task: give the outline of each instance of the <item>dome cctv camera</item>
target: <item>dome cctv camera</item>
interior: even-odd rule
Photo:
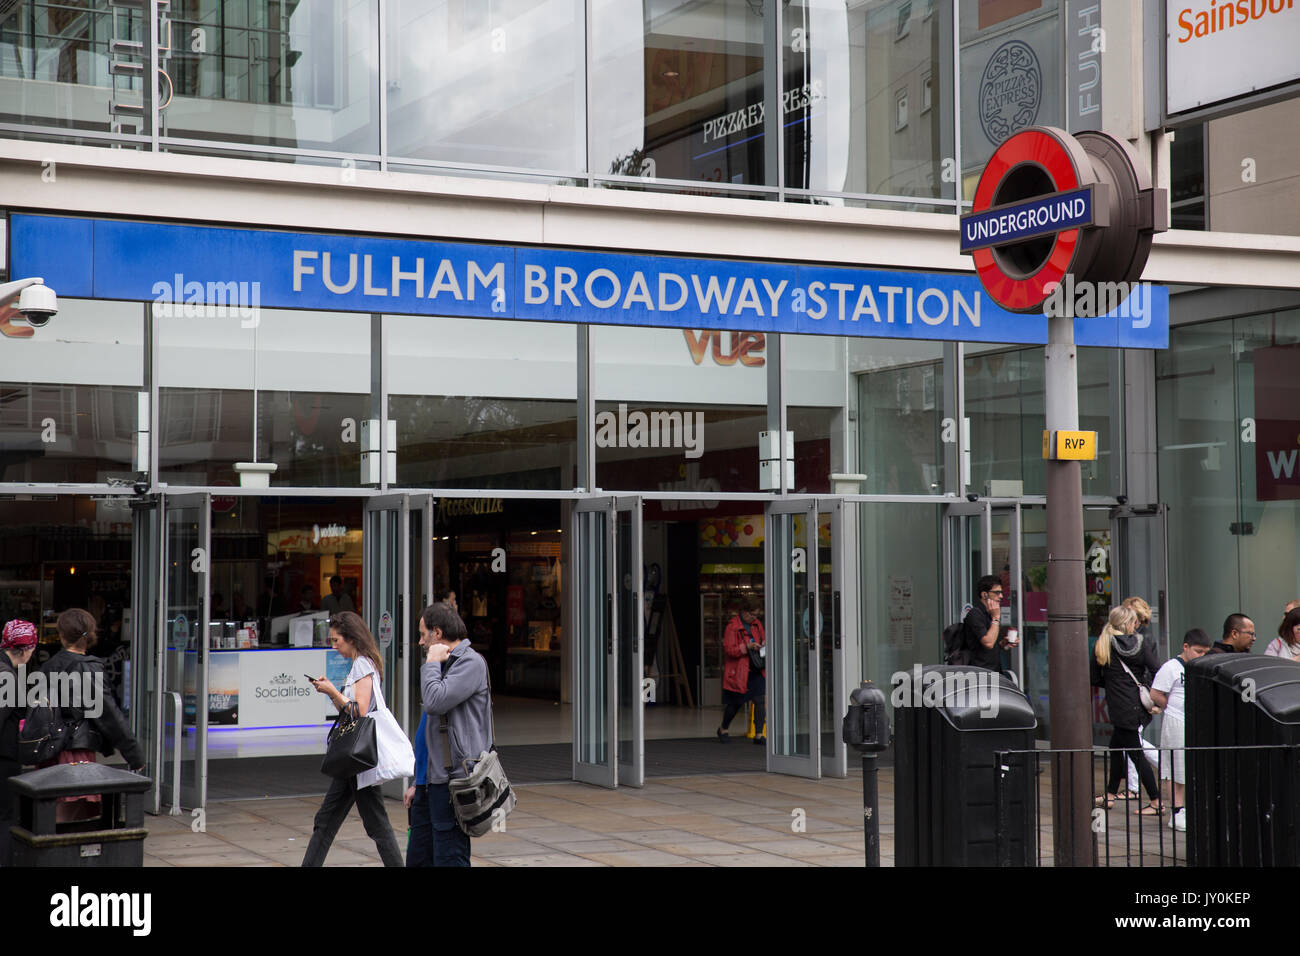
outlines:
[[[59,311],[56,293],[44,283],[44,278],[31,277],[0,284],[0,307],[10,307],[17,300],[15,308],[31,327],[44,327]]]
[[[16,307],[32,327],[44,327],[59,312],[56,293],[45,284],[33,284],[22,290]]]

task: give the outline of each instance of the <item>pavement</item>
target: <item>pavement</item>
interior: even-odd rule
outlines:
[[[729,773],[652,779],[642,788],[608,789],[572,782],[518,786],[518,806],[507,820],[505,832],[488,834],[473,841],[474,866],[862,866],[864,862],[861,777],[813,780],[769,773]],[[320,797],[222,801],[207,807],[204,832],[194,832],[198,822],[189,816],[146,816],[145,866],[298,866],[305,852]],[[379,866],[379,857],[354,808],[331,847],[326,866]],[[893,771],[883,767],[880,774],[881,865],[893,866]],[[405,847],[406,812],[398,800],[385,801],[400,844]]]
[[[472,841],[474,866],[864,866],[862,777],[813,780],[779,774],[733,773],[653,778],[642,788],[607,789],[569,781],[517,786],[518,804],[501,833],[491,833]],[[298,866],[303,858],[321,796],[218,801],[208,805],[202,833],[191,816],[146,816],[145,866]],[[1145,801],[1120,801],[1111,811],[1094,813],[1094,831],[1106,833],[1098,842],[1099,866],[1186,866],[1186,835],[1167,829],[1168,818],[1141,818],[1135,812]],[[329,851],[326,866],[380,866],[378,854],[353,808]],[[878,777],[881,866],[894,866],[894,768],[883,766]],[[1041,867],[1053,865],[1052,803],[1047,772],[1042,774],[1038,801],[1038,832],[1029,854]],[[384,801],[400,845],[406,846],[407,814],[398,800]],[[1102,792],[1099,776],[1094,791]]]

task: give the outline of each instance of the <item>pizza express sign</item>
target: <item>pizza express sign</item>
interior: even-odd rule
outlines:
[[[1118,307],[1127,318],[1129,307],[1141,310],[1144,303],[1131,299],[1149,294],[1136,284],[1146,263],[1154,233],[1168,228],[1164,190],[1152,189],[1149,174],[1129,145],[1100,132],[1069,133],[1053,127],[1031,127],[1007,139],[992,155],[978,183],[972,212],[961,217],[961,252],[972,256],[983,288],[999,305],[1010,311],[1075,317],[1104,315]]]

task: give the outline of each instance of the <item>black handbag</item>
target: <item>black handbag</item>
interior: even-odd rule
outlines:
[[[765,656],[761,647],[749,646],[748,651],[750,666],[753,671],[763,671],[765,668]],[[749,626],[742,619],[741,623],[748,637],[748,642],[754,642],[754,636]]]
[[[350,703],[348,707],[337,716],[327,738],[327,750],[321,766],[322,773],[335,778],[347,778],[375,767],[378,761],[378,750],[375,721],[358,716],[355,703]]]

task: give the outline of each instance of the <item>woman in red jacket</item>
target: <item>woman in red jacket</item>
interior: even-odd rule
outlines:
[[[724,632],[723,647],[726,660],[723,679],[724,712],[721,726],[716,730],[719,740],[725,743],[730,739],[727,729],[745,702],[753,701],[755,705],[755,727],[758,733],[754,740],[755,745],[765,744],[763,733],[765,725],[765,670],[750,666],[750,648],[765,648],[765,634],[762,624],[757,618],[755,601],[749,598],[743,600],[736,615],[728,624]]]

